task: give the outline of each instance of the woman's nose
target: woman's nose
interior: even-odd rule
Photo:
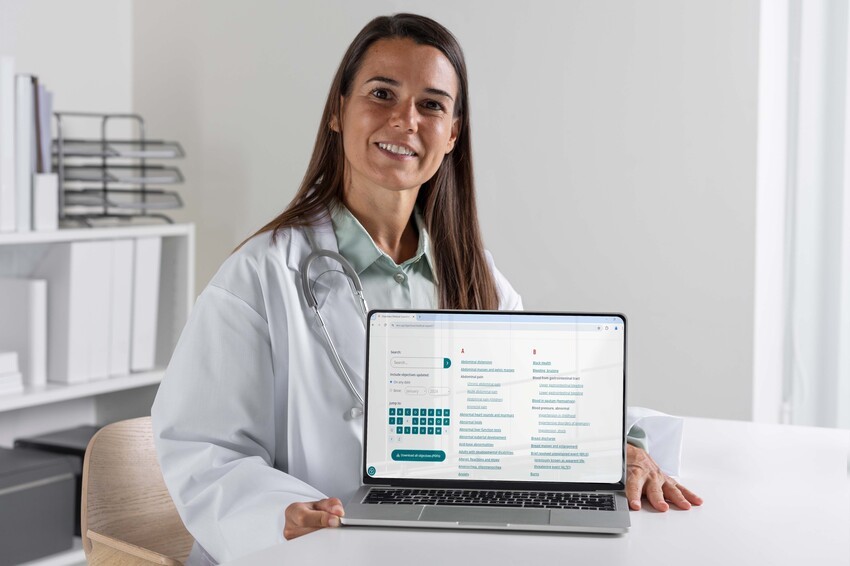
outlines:
[[[408,101],[402,101],[394,107],[390,123],[392,127],[402,129],[414,134],[417,129],[417,115],[415,101],[410,100]]]

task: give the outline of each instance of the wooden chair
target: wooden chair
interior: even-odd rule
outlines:
[[[153,564],[179,566],[187,559],[194,540],[184,526],[165,486],[155,452],[150,416],[122,421],[104,427],[91,440],[87,448],[83,467],[81,529],[84,549],[89,565],[148,565]]]

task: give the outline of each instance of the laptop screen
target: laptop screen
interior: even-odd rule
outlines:
[[[401,480],[443,480],[452,482],[546,482],[594,484],[614,484],[622,481],[624,471],[625,319],[620,315],[579,315],[554,313],[447,311],[373,311],[369,314],[367,373],[366,434],[364,469],[366,483]]]

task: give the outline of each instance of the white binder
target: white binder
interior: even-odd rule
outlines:
[[[160,275],[161,237],[140,237],[135,240],[131,352],[131,372],[146,371],[153,369],[155,365]]]
[[[48,380],[63,383],[79,383],[108,376],[108,362],[110,314],[111,256],[112,245],[110,241],[86,241],[54,244],[35,271],[34,276],[46,279],[48,283]]]
[[[120,376],[130,374],[131,327],[132,323],[132,299],[134,252],[134,242],[130,239],[112,241],[111,282],[111,310],[109,360],[109,376]]]

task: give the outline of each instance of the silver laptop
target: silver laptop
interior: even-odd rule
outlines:
[[[347,505],[343,525],[614,533],[626,532],[630,523],[625,494],[625,392],[626,320],[621,314],[593,314],[467,311],[402,311],[374,310],[368,316],[365,427],[361,488]]]

